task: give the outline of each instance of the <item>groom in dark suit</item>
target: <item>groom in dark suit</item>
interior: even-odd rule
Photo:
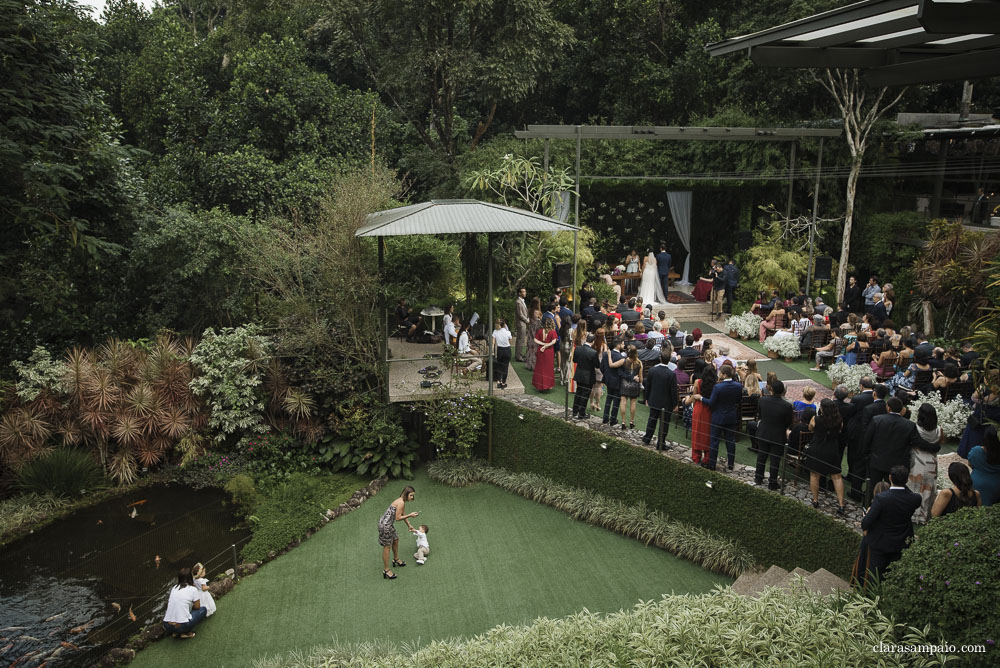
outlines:
[[[664,296],[668,296],[669,282],[669,276],[672,260],[671,255],[666,251],[666,242],[660,242],[659,252],[655,257],[657,264],[657,270],[661,284]]]
[[[596,350],[591,345],[594,335],[588,335],[587,343],[576,348],[573,354],[573,361],[577,366],[574,376],[574,380],[577,385],[573,405],[573,416],[578,419],[587,419],[587,404],[591,391],[596,380],[596,371],[600,363],[599,356]]]

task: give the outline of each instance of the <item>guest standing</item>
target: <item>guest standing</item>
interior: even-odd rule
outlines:
[[[867,572],[879,578],[889,565],[900,558],[903,550],[913,535],[912,515],[922,502],[920,496],[906,488],[908,472],[906,465],[894,465],[889,473],[891,485],[889,490],[874,497],[870,510],[862,520],[861,527],[866,536],[868,548],[868,563],[864,565]],[[881,416],[882,420],[891,416]]]
[[[604,383],[607,388],[607,397],[604,407],[602,423],[613,427],[617,424],[621,401],[621,377],[620,370],[624,365],[626,358],[623,352],[624,342],[624,337],[615,337],[608,349],[600,356],[600,368]],[[586,399],[583,403],[585,411]]]
[[[573,361],[576,366],[574,377],[576,388],[573,405],[573,416],[578,419],[585,419],[589,417],[587,413],[588,400],[595,382],[597,369],[600,362],[600,358],[596,350],[588,345],[584,345],[575,349],[573,353]]]
[[[495,374],[495,378],[498,389],[505,389],[507,385],[508,370],[511,357],[511,347],[512,335],[503,319],[497,319],[494,331],[492,335],[492,346],[496,361]]]
[[[622,416],[622,430],[626,429],[625,416],[629,415],[628,429],[634,429],[634,425],[637,404],[644,378],[642,362],[639,360],[637,351],[635,347],[630,347],[625,361],[620,372],[621,378],[622,397],[624,401],[624,405],[621,410]],[[647,348],[651,350],[650,342],[647,342]]]
[[[542,313],[539,297],[535,296],[531,301],[528,311],[529,322],[528,329],[532,336],[532,341],[528,342],[525,364],[526,370],[533,370],[535,367],[538,345],[533,343],[535,334],[541,326],[541,319]]]
[[[758,424],[756,433],[757,453],[755,476],[755,484],[759,486],[763,485],[765,468],[770,458],[769,489],[774,490],[779,488],[778,475],[781,460],[783,456],[787,441],[787,430],[791,427],[794,417],[793,405],[784,398],[785,386],[779,379],[772,382],[770,395],[759,397],[757,412]]]
[[[525,301],[526,293],[525,288],[519,288],[515,302],[516,320],[516,327],[517,335],[516,340],[515,359],[519,362],[525,362],[526,352],[529,347],[528,334],[530,322],[527,305]]]
[[[558,339],[554,327],[555,323],[554,319],[549,318],[542,321],[542,327],[536,331],[534,337],[535,357],[532,384],[538,391],[549,391],[555,386],[554,373],[554,349]]]
[[[677,405],[678,397],[678,388],[675,374],[669,367],[672,355],[672,351],[669,345],[664,345],[661,351],[660,363],[651,369],[646,376],[646,402],[649,409],[649,415],[645,434],[642,438],[643,444],[650,445],[657,426],[657,421],[662,420],[657,441],[657,450],[663,450],[665,446],[665,438],[669,428],[670,417]]]
[[[819,485],[821,476],[828,475],[832,480],[838,501],[837,514],[843,516],[845,512],[844,499],[844,486],[842,476],[842,463],[839,442],[842,423],[841,414],[834,399],[822,399],[818,412],[811,422],[810,426],[814,434],[805,453],[805,466],[810,472],[810,486],[813,500],[812,504],[814,508],[818,508]]]
[[[384,569],[383,574],[384,579],[396,579],[396,574],[390,569],[389,560],[390,548],[392,552],[392,567],[405,567],[406,563],[398,559],[398,536],[394,526],[396,521],[404,521],[412,532],[412,526],[409,522],[409,518],[419,516],[417,512],[405,514],[405,504],[415,498],[415,489],[411,486],[406,486],[401,493],[400,497],[392,502],[379,520],[378,525],[379,543],[383,548],[382,552]]]
[[[857,280],[855,276],[850,276],[848,280],[848,284],[845,288],[842,301],[846,306],[846,310],[852,313],[857,313],[861,311],[861,288],[858,284]]]
[[[920,443],[912,450],[908,486],[910,490],[921,495],[921,505],[914,514],[913,521],[917,524],[926,524],[930,517],[937,485],[937,453],[940,449],[943,436],[936,411],[931,404],[924,403],[918,408],[916,425]]]
[[[862,446],[864,452],[871,453],[869,467],[869,479],[873,482],[887,479],[894,466],[901,466],[908,471],[911,461],[911,451],[921,446],[922,442],[919,437],[916,424],[901,415],[903,404],[898,398],[892,397],[886,401],[887,414],[874,417],[864,435]]]
[[[968,467],[960,462],[953,462],[949,465],[948,472],[949,478],[954,485],[953,489],[943,489],[938,493],[931,511],[931,517],[937,517],[953,513],[964,507],[980,507],[982,502],[980,493],[974,489],[972,479]]]
[[[983,506],[990,506],[1000,499],[1000,441],[995,427],[989,427],[986,431],[982,445],[972,448],[969,454],[968,460],[972,470],[972,479],[976,490],[980,493]]]
[[[691,441],[693,462],[698,465],[707,464],[709,459],[711,423],[711,410],[708,405],[695,399],[695,395],[710,396],[717,381],[717,372],[713,365],[708,365],[693,385],[691,395],[685,399],[686,405],[693,405],[692,412]]]
[[[671,267],[672,259],[671,255],[667,250],[665,242],[661,242],[659,246],[659,252],[655,257],[657,264],[657,270],[664,296],[669,296],[669,275]]]
[[[725,438],[727,450],[727,467],[731,472],[735,467],[735,434],[738,428],[740,416],[740,406],[742,399],[742,386],[734,380],[734,371],[731,365],[723,365],[719,370],[719,382],[714,386],[711,397],[695,396],[712,410],[709,463],[703,466],[712,470],[716,468],[720,440]]]
[[[598,368],[591,392],[589,405],[592,410],[597,411],[601,410],[600,402],[603,390],[603,372]],[[614,331],[603,328],[600,328],[595,331],[594,340],[590,343],[600,359],[607,349],[606,338],[606,332]]]

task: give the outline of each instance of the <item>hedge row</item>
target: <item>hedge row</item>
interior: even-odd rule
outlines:
[[[755,564],[751,555],[733,540],[721,538],[695,526],[675,521],[658,511],[650,511],[644,502],[633,505],[586,490],[554,482],[549,478],[532,473],[513,473],[501,468],[489,466],[480,459],[459,461],[449,460],[432,462],[427,468],[427,474],[433,480],[456,487],[467,486],[475,482],[486,482],[529,499],[551,506],[568,513],[571,517],[654,545],[684,559],[694,562],[711,571],[736,577],[753,568]]]
[[[580,487],[634,505],[643,501],[650,510],[658,511],[677,521],[696,526],[712,534],[734,540],[746,548],[757,562],[765,567],[776,564],[787,569],[801,567],[810,571],[823,568],[848,579],[859,547],[860,535],[841,523],[814,510],[796,500],[746,485],[723,475],[640,448],[610,436],[582,428],[501,400],[494,400],[492,464],[516,472],[534,472],[573,487]],[[476,454],[486,459],[486,444],[481,442]]]

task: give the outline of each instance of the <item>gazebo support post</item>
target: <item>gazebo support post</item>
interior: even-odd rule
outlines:
[[[790,219],[792,207],[794,178],[796,158],[796,153],[797,141],[791,141],[790,146],[789,175],[786,208],[786,219]]]
[[[385,370],[384,382],[380,384],[380,395],[383,401],[388,401],[388,338],[389,334],[388,313],[386,301],[384,295],[380,295],[378,299],[378,305],[380,316],[380,328],[382,329],[380,339],[380,356],[386,365]],[[378,273],[380,280],[383,274],[384,263],[385,245],[384,237],[380,236],[377,239]]]
[[[817,222],[818,203],[822,165],[823,149],[824,138],[820,137],[813,202],[812,221],[809,231],[809,258],[807,272],[807,276],[806,293],[809,294],[812,288],[811,284],[813,272],[814,240],[814,235]],[[837,303],[839,303],[840,297],[838,294],[837,299]]]
[[[488,358],[488,397],[493,398],[494,368],[492,350],[492,334],[494,327],[493,261],[493,234],[487,233],[488,293],[488,330],[486,334],[486,347]],[[492,464],[493,424],[494,402],[490,401],[487,430],[488,444],[488,463]]]

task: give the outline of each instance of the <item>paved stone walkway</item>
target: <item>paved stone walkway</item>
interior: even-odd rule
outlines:
[[[604,433],[635,446],[655,451],[655,447],[642,444],[643,429],[622,431],[620,427],[612,428],[602,424],[598,418],[592,417],[588,420],[572,420],[574,424],[582,428]],[[819,510],[859,532],[862,513],[861,507],[847,499],[846,503],[847,513],[846,517],[842,518],[836,514],[837,504],[834,494],[821,490],[819,501],[820,505]],[[522,407],[564,420],[564,406],[533,395],[508,395],[501,398]],[[806,505],[811,504],[812,497],[808,485],[795,480],[786,481],[784,493]],[[737,464],[734,471],[730,472],[723,467],[717,472],[748,484],[753,484],[754,476],[754,467]],[[669,448],[660,454],[695,465],[690,456],[690,448],[673,441],[668,441]],[[744,443],[736,447],[746,447]]]

